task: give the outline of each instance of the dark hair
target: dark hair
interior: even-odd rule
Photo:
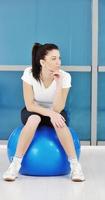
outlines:
[[[43,45],[39,43],[35,43],[32,49],[32,73],[34,78],[40,82],[40,77],[41,67],[42,67],[40,63],[40,59],[44,59],[45,57],[48,53],[50,51],[54,49],[58,49],[57,50],[59,49],[57,45],[53,44],[47,43]]]

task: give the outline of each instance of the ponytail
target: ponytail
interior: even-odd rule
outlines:
[[[36,43],[33,45],[32,52],[32,72],[33,76],[36,80],[40,81],[40,73],[41,69],[40,60],[38,59],[39,55],[38,57],[38,51],[42,45],[40,43]]]

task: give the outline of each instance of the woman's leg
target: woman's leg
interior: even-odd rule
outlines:
[[[76,153],[75,149],[74,144],[71,133],[68,127],[67,126],[67,114],[65,110],[62,110],[60,114],[64,117],[65,121],[65,126],[62,128],[57,128],[57,127],[53,125],[56,131],[58,137],[60,141],[60,142],[62,145],[68,157],[68,158],[72,158],[73,159],[77,157],[76,154]]]
[[[30,144],[37,128],[41,120],[40,116],[36,115],[30,115],[26,123],[21,132],[18,143],[15,155],[12,162],[9,167],[7,171],[3,174],[3,179],[7,181],[13,181],[18,177],[18,173],[21,167],[21,165],[22,159]]]
[[[15,156],[19,157],[23,157],[23,156],[28,148],[32,140],[36,130],[41,120],[40,116],[36,115],[31,115],[28,119],[26,124],[23,128],[21,133],[20,136],[18,143],[17,148],[15,155]]]
[[[71,176],[73,181],[83,181],[85,180],[81,167],[80,163],[78,162],[75,149],[74,144],[71,133],[68,128],[66,124],[65,125],[65,126],[61,128],[57,128],[55,125],[54,127],[59,140],[65,151],[68,157],[68,159],[71,165]]]
[[[62,145],[68,157],[69,158],[73,159],[77,158],[74,145],[71,133],[68,128],[66,124],[65,125],[63,128],[60,128],[54,127],[57,135],[60,141],[60,142]]]

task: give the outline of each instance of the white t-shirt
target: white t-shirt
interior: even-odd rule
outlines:
[[[41,83],[34,78],[32,74],[32,67],[29,67],[25,69],[23,74],[21,78],[24,81],[32,86],[34,94],[34,100],[40,105],[44,107],[50,108],[52,106],[54,97],[55,97],[56,89],[56,82],[54,79],[48,88],[45,88],[45,87],[42,81],[41,82]],[[63,78],[62,81],[62,88],[70,88],[71,86],[71,78],[70,74],[60,69],[60,73],[61,73]]]

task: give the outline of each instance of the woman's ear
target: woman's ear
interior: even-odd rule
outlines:
[[[40,60],[40,64],[41,66],[45,66],[45,61],[41,59]]]

